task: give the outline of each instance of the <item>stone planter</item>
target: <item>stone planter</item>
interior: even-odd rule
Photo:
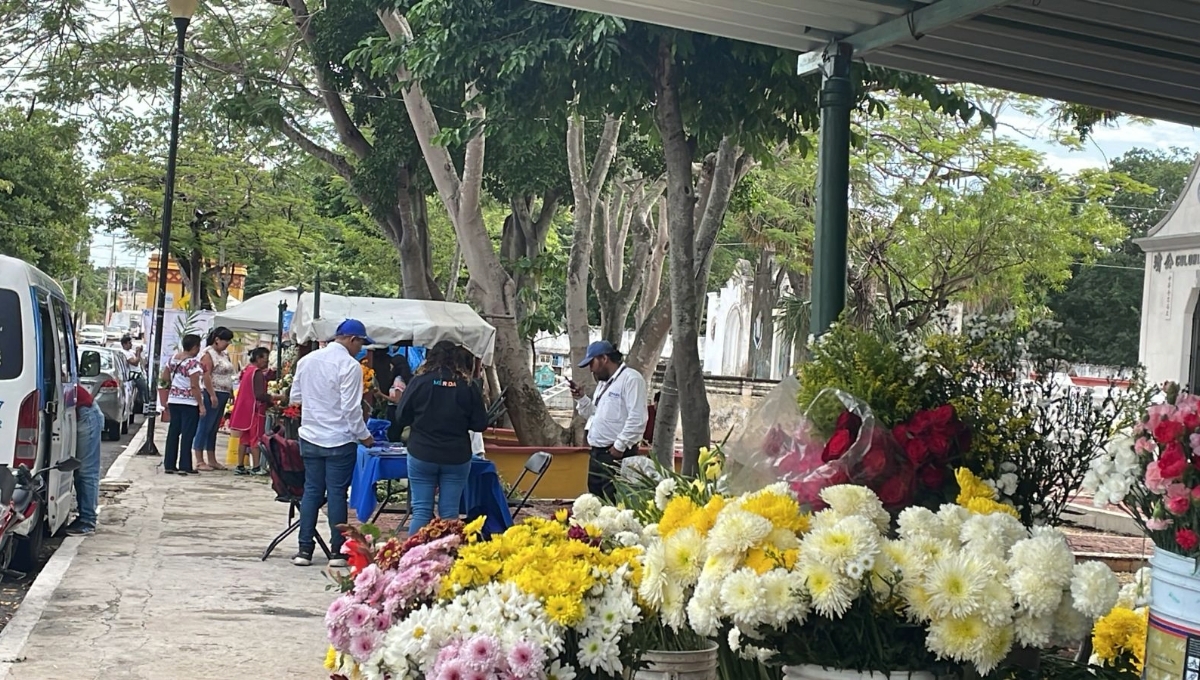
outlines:
[[[718,680],[718,647],[714,645],[709,648],[697,651],[647,651],[642,654],[643,660],[648,662],[647,666],[631,675],[633,680]]]

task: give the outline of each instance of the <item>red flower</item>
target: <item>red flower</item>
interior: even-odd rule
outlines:
[[[908,459],[912,465],[919,467],[925,463],[929,456],[930,452],[930,448],[927,444],[925,439],[919,438],[913,438],[906,441],[900,440]]]
[[[348,539],[344,543],[341,550],[345,556],[352,575],[356,575],[363,569],[371,563],[372,559],[370,550],[365,546],[352,539]]]
[[[1183,415],[1183,426],[1186,431],[1193,431],[1200,428],[1200,413],[1193,412],[1189,412]]]
[[[1177,544],[1185,551],[1188,552],[1195,550],[1200,543],[1200,538],[1194,530],[1184,528],[1178,529],[1175,536]]]
[[[952,441],[951,436],[953,433],[950,428],[946,428],[946,432],[940,431],[935,431],[926,436],[925,440],[928,451],[940,460],[945,460],[949,453]]]
[[[1160,474],[1165,480],[1172,480],[1177,478],[1182,475],[1187,466],[1187,460],[1184,454],[1182,445],[1177,441],[1171,441],[1165,448],[1158,461]]]
[[[877,445],[874,441],[871,447],[859,462],[857,469],[858,474],[857,477],[868,481],[878,479],[888,468],[888,457],[883,446]]]
[[[915,477],[913,468],[907,465],[903,465],[890,476],[879,487],[877,491],[878,496],[883,504],[888,507],[902,507],[911,504],[915,491]]]
[[[926,488],[932,490],[941,490],[945,484],[948,477],[945,468],[939,465],[927,465],[919,470],[919,478],[922,485]]]
[[[835,429],[844,429],[850,431],[856,438],[862,425],[862,419],[857,415],[849,411],[843,411],[839,416],[835,425]]]
[[[822,461],[826,463],[839,459],[847,452],[854,442],[854,437],[848,429],[838,429],[826,444],[822,454]]]
[[[1174,442],[1182,436],[1184,429],[1183,424],[1177,421],[1164,419],[1154,429],[1153,434],[1156,440],[1161,444],[1166,444],[1170,442]]]

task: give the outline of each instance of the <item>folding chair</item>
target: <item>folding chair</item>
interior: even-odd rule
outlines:
[[[553,455],[543,450],[532,454],[527,460],[521,473],[515,482],[507,497],[507,501],[510,508],[515,508],[511,513],[514,520],[527,503],[539,483],[552,463]],[[531,474],[535,475],[531,484],[523,497],[518,502],[513,497],[520,492],[520,486],[526,474]]]
[[[487,427],[490,428],[494,426],[505,416],[507,409],[504,402],[504,398],[507,392],[508,388],[504,387],[497,398],[486,410],[487,416]]]
[[[268,463],[268,470],[273,489],[276,494],[276,501],[288,504],[288,527],[275,537],[263,552],[261,559],[265,561],[279,544],[300,527],[299,514],[305,481],[303,460],[299,452],[299,441],[285,438],[281,428],[274,432],[263,436],[259,443],[260,451],[263,457]],[[318,531],[314,533],[316,542],[328,559],[332,555],[330,550]]]

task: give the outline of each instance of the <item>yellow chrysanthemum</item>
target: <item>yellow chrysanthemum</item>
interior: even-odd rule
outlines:
[[[469,543],[473,543],[477,541],[481,534],[486,519],[484,516],[480,516],[464,526],[464,531]]]
[[[334,671],[337,667],[337,656],[338,654],[334,646],[329,646],[324,662],[324,668],[329,671]]]
[[[742,507],[746,511],[751,512],[771,521],[775,527],[784,529],[800,534],[808,528],[809,519],[807,515],[801,512],[799,504],[793,496],[768,491],[764,491],[749,498],[743,502]]]
[[[658,524],[660,534],[664,539],[679,530],[687,526],[692,526],[694,521],[693,517],[699,509],[695,503],[688,496],[676,496],[669,501],[663,511],[663,515]]]
[[[987,515],[999,513],[1007,514],[1015,518],[1020,519],[1019,514],[1016,509],[1009,505],[988,498],[976,497],[967,501],[964,506],[971,514]]]
[[[995,491],[967,468],[958,468],[954,474],[960,490],[956,500],[957,504],[965,507],[971,499],[980,498],[995,500]]]
[[[585,614],[585,609],[581,599],[569,597],[562,595],[554,595],[546,599],[545,609],[548,616],[558,624],[568,627],[575,625],[582,620]]]
[[[1141,671],[1144,661],[1149,609],[1143,608],[1137,611],[1117,606],[1108,614],[1097,621],[1092,633],[1093,652],[1108,665],[1115,665],[1119,659],[1127,655],[1137,669]]]

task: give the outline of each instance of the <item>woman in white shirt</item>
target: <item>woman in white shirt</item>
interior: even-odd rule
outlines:
[[[236,370],[227,350],[233,340],[233,333],[226,327],[216,327],[208,336],[208,344],[199,360],[202,370],[202,396],[206,414],[201,417],[192,443],[195,470],[200,471],[226,470],[224,466],[218,463],[216,456],[216,440],[220,423],[233,390],[233,381]]]
[[[167,474],[195,474],[191,457],[186,449],[181,452],[181,442],[185,447],[194,440],[199,419],[206,413],[202,398],[201,381],[202,368],[196,357],[199,352],[201,339],[198,335],[188,334],[183,337],[181,350],[175,353],[163,369],[160,381],[169,385],[167,405],[169,413],[169,425],[163,467]]]

